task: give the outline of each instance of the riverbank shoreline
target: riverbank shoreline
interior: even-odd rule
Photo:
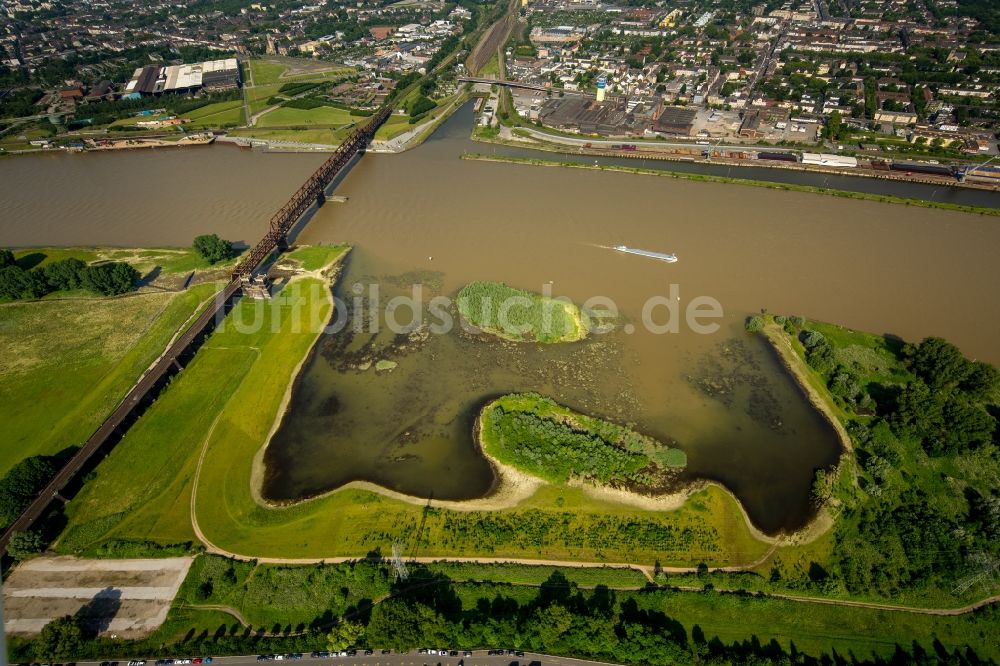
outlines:
[[[302,370],[316,352],[319,341],[326,327],[335,315],[333,289],[341,274],[346,260],[352,250],[350,245],[336,257],[333,262],[315,271],[303,271],[292,280],[310,277],[322,279],[326,284],[325,294],[330,310],[329,318],[317,332],[309,348],[309,352],[303,356],[292,370],[291,374],[272,426],[253,459],[250,480],[251,494],[254,502],[262,507],[269,508],[276,506],[268,502],[263,496],[262,492],[266,469],[264,456],[274,437],[280,428],[289,411],[289,405],[302,375]]]
[[[645,168],[613,165],[588,164],[561,161],[498,155],[486,155],[478,153],[464,153],[460,158],[466,160],[526,165],[533,166],[570,168],[663,177],[694,181],[742,185],[772,189],[809,193],[868,201],[946,210],[967,213],[1000,217],[1000,208],[991,208],[971,206],[919,199],[903,198],[890,195],[878,195],[852,191],[776,182]]]
[[[856,177],[922,185],[941,186],[989,192],[1000,192],[1000,186],[979,182],[915,177],[901,172],[885,171],[860,168],[849,170],[825,166],[750,159],[738,159],[719,156],[704,158],[691,154],[673,153],[654,151],[626,151],[604,150],[577,144],[559,143],[559,136],[547,134],[553,141],[523,138],[522,140],[497,137],[484,137],[475,133],[470,137],[472,141],[488,144],[505,146],[555,154],[600,157],[620,159],[659,161],[732,167],[772,169],[804,173]],[[767,150],[768,146],[748,144],[744,148],[749,151],[756,150]],[[704,145],[692,144],[688,150],[702,149]],[[630,145],[658,145],[639,142]]]

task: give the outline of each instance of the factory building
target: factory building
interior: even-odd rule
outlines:
[[[164,93],[192,93],[200,90],[215,91],[235,88],[241,85],[239,65],[236,58],[230,58],[191,64],[164,66],[152,65],[140,68],[135,71],[132,78],[125,88],[124,94],[158,95]]]
[[[584,97],[568,97],[545,100],[538,112],[538,118],[544,126],[557,128],[566,131],[609,136],[628,136],[641,135],[649,125],[649,115],[644,106],[640,105],[635,106],[630,110],[628,104],[623,100],[615,100],[600,102]]]
[[[665,106],[659,114],[653,128],[657,132],[666,134],[686,136],[691,134],[697,114],[697,110],[683,107]]]

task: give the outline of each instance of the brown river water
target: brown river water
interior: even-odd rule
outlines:
[[[755,524],[769,533],[801,526],[810,516],[808,493],[815,469],[835,463],[840,448],[832,430],[810,406],[764,342],[741,332],[745,316],[759,310],[802,315],[911,339],[938,334],[959,344],[968,356],[999,362],[1000,307],[993,258],[1000,243],[1000,223],[994,218],[758,188],[639,176],[459,160],[462,151],[490,152],[467,140],[472,118],[462,111],[420,149],[400,155],[367,155],[337,188],[350,202],[328,204],[311,218],[297,243],[348,242],[355,246],[336,292],[349,302],[354,284],[379,284],[383,301],[422,282],[425,296],[452,295],[470,280],[499,280],[531,291],[551,290],[580,302],[597,295],[612,299],[621,313],[616,331],[578,343],[552,346],[500,343],[454,330],[442,336],[342,333],[324,337],[300,377],[287,418],[268,450],[265,495],[278,499],[306,497],[359,478],[423,497],[473,498],[489,492],[493,474],[474,446],[471,431],[476,412],[490,396],[533,389],[581,411],[615,419],[685,449],[690,460],[685,477],[719,479],[739,497]],[[41,156],[0,161],[0,191],[4,203],[0,245],[186,245],[195,234],[213,232],[243,242],[260,236],[271,214],[323,158],[317,155],[266,155],[215,147],[112,155]],[[681,314],[694,297],[713,297],[725,312],[714,334],[696,334],[682,322],[678,333],[653,334],[642,327],[642,308],[650,297],[677,296]],[[621,244],[679,255],[675,265],[617,253],[607,246]],[[378,373],[370,362],[394,360],[396,368]]]

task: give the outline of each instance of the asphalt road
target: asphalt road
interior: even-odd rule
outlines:
[[[354,657],[312,658],[308,654],[299,660],[290,660],[258,662],[257,655],[220,657],[213,658],[212,666],[275,666],[287,664],[297,666],[607,666],[606,662],[601,662],[527,653],[524,657],[510,656],[487,656],[487,650],[475,650],[472,657],[462,657],[463,651],[458,652],[459,656],[447,656],[420,654],[416,650],[403,654],[381,655],[377,649],[375,654],[367,657],[360,653]],[[99,666],[113,662],[77,662],[77,666]],[[119,660],[117,666],[128,666],[128,660]],[[147,660],[145,666],[155,666],[155,660]]]

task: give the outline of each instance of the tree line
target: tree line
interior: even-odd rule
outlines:
[[[949,649],[935,639],[927,647],[916,641],[907,646],[898,645],[890,658],[853,654],[848,659],[835,652],[809,655],[796,647],[794,636],[787,648],[774,640],[762,640],[752,633],[748,639],[726,642],[695,624],[688,626],[669,614],[671,590],[650,588],[640,592],[617,592],[602,585],[584,592],[557,570],[532,592],[504,584],[455,583],[446,576],[415,565],[408,580],[394,583],[389,597],[379,603],[362,599],[338,619],[321,618],[293,633],[290,627],[276,634],[246,626],[222,624],[215,632],[191,630],[180,643],[164,644],[158,640],[124,647],[120,642],[94,641],[85,616],[67,616],[50,622],[32,644],[17,643],[11,658],[49,662],[107,655],[110,647],[117,653],[135,652],[137,645],[148,648],[147,656],[211,653],[218,654],[279,653],[370,648],[412,651],[422,647],[465,649],[504,648],[646,666],[738,664],[760,665],[781,664],[990,664],[971,647]],[[703,595],[728,596],[707,589]],[[460,593],[477,601],[463,603]]]
[[[105,296],[119,295],[132,290],[141,276],[133,266],[123,262],[109,262],[89,265],[76,258],[69,258],[47,264],[41,267],[27,270],[19,266],[10,250],[0,250],[0,298],[12,300],[38,298],[57,291],[84,289]]]
[[[856,340],[834,340],[800,317],[771,318],[800,343],[807,364],[822,377],[831,398],[846,414],[844,425],[852,441],[857,462],[855,483],[844,482],[836,490],[832,478],[819,470],[814,491],[818,502],[834,497],[844,505],[835,529],[835,545],[830,560],[815,564],[808,577],[776,565],[770,582],[792,588],[805,586],[830,592],[891,597],[905,591],[937,591],[950,588],[973,571],[975,558],[1000,556],[1000,492],[989,480],[1000,472],[999,431],[1000,372],[991,364],[966,358],[956,346],[938,337],[929,337],[914,345],[886,337],[882,354],[869,347],[866,352],[884,366],[867,366],[852,354],[860,348]],[[746,321],[747,331],[762,330],[767,319],[757,314]]]

